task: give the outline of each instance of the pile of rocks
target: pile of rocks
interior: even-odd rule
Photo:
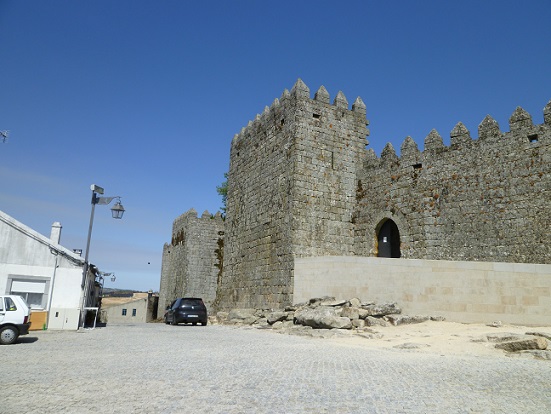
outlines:
[[[243,309],[234,309],[229,312],[218,312],[216,316],[216,322],[226,324],[248,325],[279,330],[284,333],[307,334],[324,337],[342,334],[333,330],[343,330],[359,334],[372,332],[366,327],[396,325],[424,322],[428,320],[443,320],[443,317],[417,316],[401,315],[402,309],[395,303],[385,303],[379,304],[372,302],[363,302],[357,298],[338,301],[333,297],[312,298],[308,302],[287,307],[281,310]],[[321,330],[331,330],[331,332],[321,332]]]
[[[396,302],[388,303],[362,302],[359,298],[338,301],[334,297],[312,298],[306,303],[289,306],[279,310],[269,309],[234,309],[228,312],[218,312],[216,316],[210,317],[210,323],[249,326],[260,329],[272,329],[278,333],[325,338],[348,336],[358,336],[370,339],[380,339],[384,336],[378,328],[434,321],[444,321],[442,316],[411,316],[402,314],[402,310]],[[551,335],[537,332],[527,332],[523,335],[510,333],[493,333],[471,340],[475,342],[488,343],[495,343],[495,348],[506,351],[508,355],[520,356],[524,355],[542,359],[551,359],[551,352],[548,348]],[[426,344],[404,343],[394,347],[402,349],[413,349],[431,346]],[[494,322],[491,327],[502,328],[501,322]]]

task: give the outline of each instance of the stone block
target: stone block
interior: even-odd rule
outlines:
[[[529,338],[499,343],[495,345],[496,348],[504,350],[508,352],[516,352],[526,350],[543,350],[547,349],[548,343],[547,339],[540,337],[532,337],[534,338]]]

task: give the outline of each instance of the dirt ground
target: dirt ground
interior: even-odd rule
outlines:
[[[428,321],[418,324],[414,324],[371,328],[365,336],[352,336],[348,338],[340,338],[336,340],[355,346],[359,345],[377,348],[390,348],[401,347],[405,349],[412,349],[416,352],[436,353],[444,355],[499,356],[508,354],[504,351],[495,348],[496,343],[484,339],[488,334],[505,333],[525,334],[529,332],[539,332],[551,337],[551,327],[532,327],[512,325],[504,325],[497,327],[481,324],[466,324],[442,321]],[[551,343],[547,349],[551,349]]]

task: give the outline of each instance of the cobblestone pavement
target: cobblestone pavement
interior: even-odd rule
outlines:
[[[268,331],[227,326],[172,326],[161,324],[114,325],[76,332],[48,331],[32,332],[14,345],[1,347],[0,413],[295,413],[551,413],[551,362],[521,358],[458,356],[420,353],[409,350],[375,350],[366,345],[345,345],[335,340],[283,335]]]

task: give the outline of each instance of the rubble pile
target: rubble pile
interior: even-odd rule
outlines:
[[[217,312],[215,321],[222,324],[249,325],[262,328],[270,328],[285,333],[289,333],[325,337],[350,334],[359,334],[363,336],[367,333],[376,333],[369,327],[380,327],[424,322],[430,320],[445,320],[441,317],[419,316],[412,316],[402,315],[402,309],[395,303],[385,303],[363,302],[357,298],[346,300],[337,300],[333,297],[324,297],[322,298],[313,298],[305,303],[289,306],[281,310],[265,309],[234,309],[228,312]]]
[[[284,309],[234,309],[228,312],[218,312],[209,322],[230,325],[249,326],[260,329],[270,329],[279,333],[324,338],[355,336],[370,339],[382,339],[384,335],[379,328],[433,321],[445,321],[442,316],[434,316],[404,315],[399,305],[395,302],[384,303],[364,302],[357,298],[346,300],[337,300],[333,297],[311,298],[308,302],[285,307]],[[471,340],[475,342],[485,343],[503,351],[509,356],[530,356],[540,359],[551,360],[551,351],[548,347],[551,335],[539,332],[527,332],[523,335],[503,333],[492,333]],[[394,347],[401,349],[417,349],[430,346],[426,344],[404,343]],[[489,326],[498,328],[502,326],[501,322],[495,322]]]

